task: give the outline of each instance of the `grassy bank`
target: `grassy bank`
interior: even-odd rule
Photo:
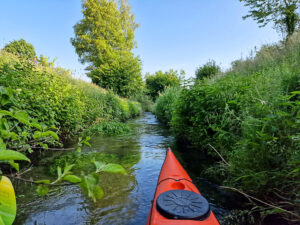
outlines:
[[[139,103],[122,98],[109,91],[102,89],[95,85],[79,80],[73,79],[68,71],[61,68],[56,68],[43,65],[19,58],[2,50],[0,54],[0,129],[1,135],[0,142],[2,148],[11,149],[24,152],[31,152],[36,149],[58,146],[63,146],[63,143],[70,141],[76,138],[84,131],[90,134],[99,133],[112,135],[127,132],[129,128],[122,122],[141,114],[141,107]]]
[[[236,188],[279,208],[272,207],[256,202],[260,206],[253,210],[260,213],[262,219],[269,215],[277,214],[291,221],[299,218],[299,180],[300,176],[299,165],[300,158],[299,129],[300,63],[300,35],[298,31],[288,42],[264,46],[252,56],[233,62],[231,70],[203,80],[188,89],[182,89],[179,95],[177,90],[168,90],[157,100],[155,112],[159,119],[169,123],[177,138],[182,141],[192,143],[198,147],[200,151],[204,151],[216,158],[216,163],[202,173],[220,183],[227,186]],[[172,108],[171,112],[164,109],[166,100],[168,107]],[[218,153],[222,155],[224,161],[219,158]]]

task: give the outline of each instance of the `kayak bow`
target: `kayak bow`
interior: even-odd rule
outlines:
[[[154,197],[146,225],[219,225],[218,221],[211,210],[208,202],[200,193],[189,176],[173,154],[170,148],[168,148],[165,160],[161,169]]]

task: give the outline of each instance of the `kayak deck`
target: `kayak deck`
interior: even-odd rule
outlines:
[[[167,152],[165,160],[161,169],[155,193],[154,197],[146,225],[186,225],[184,224],[193,225],[219,225],[218,221],[209,207],[209,205],[205,199],[201,195],[189,176],[169,148]]]

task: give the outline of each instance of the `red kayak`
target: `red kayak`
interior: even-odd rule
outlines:
[[[208,202],[200,193],[189,176],[175,157],[170,148],[167,151],[165,160],[161,169],[154,197],[146,225],[219,225],[219,223],[211,210]]]

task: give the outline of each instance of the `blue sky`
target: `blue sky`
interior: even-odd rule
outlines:
[[[243,56],[247,56],[254,46],[258,47],[264,44],[276,42],[281,38],[272,27],[258,28],[257,24],[250,19],[244,21],[241,17],[247,13],[247,9],[237,0],[129,0],[137,21],[140,25],[136,32],[136,39],[138,48],[133,51],[143,60],[143,73],[148,72],[152,73],[158,70],[167,70],[171,68],[179,70],[184,69],[188,77],[194,76],[195,68],[213,58],[224,69],[229,68],[230,62]],[[0,49],[11,40],[23,38],[34,45],[37,53],[53,58],[57,57],[57,65],[71,69],[76,77],[86,79],[84,73],[84,66],[78,62],[78,58],[73,47],[70,43],[70,39],[73,35],[73,25],[81,19],[81,0],[0,0]]]

